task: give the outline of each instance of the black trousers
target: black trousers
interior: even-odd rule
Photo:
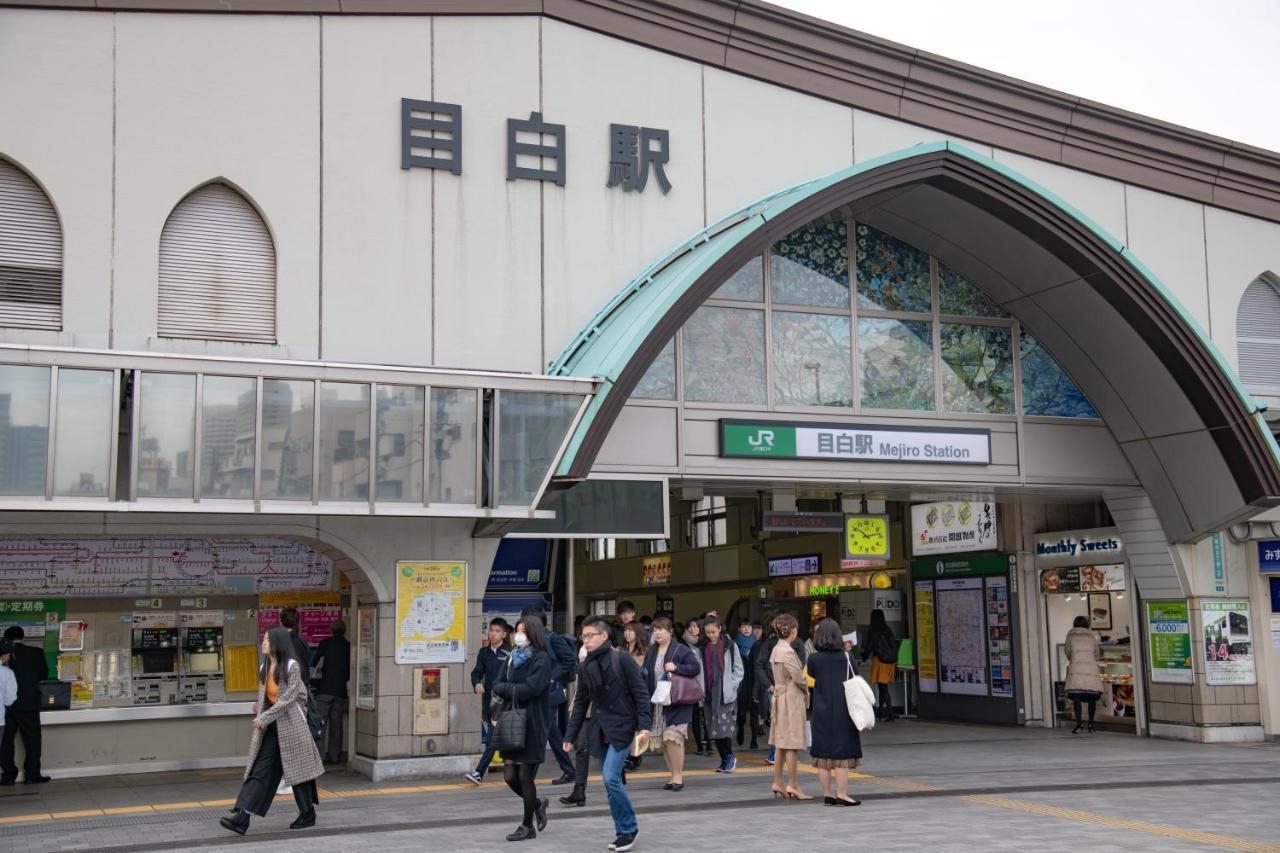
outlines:
[[[276,723],[272,722],[263,732],[261,744],[253,765],[241,788],[234,807],[265,818],[284,775]],[[318,792],[315,780],[293,785],[293,794],[300,814],[305,813],[318,804]]]
[[[593,720],[588,718],[582,726],[574,743],[573,772],[575,785],[586,786],[588,781],[591,752],[590,746],[593,736],[598,742],[599,736],[595,732],[595,725]]]
[[[704,706],[700,704],[694,708],[691,730],[694,737],[696,749],[700,750],[709,745],[706,730],[704,715]]]
[[[563,734],[568,723],[560,721],[562,715],[567,716],[567,703],[561,703],[552,707],[549,721],[548,736],[548,743],[562,774],[573,776],[575,771],[575,764],[563,747]]]
[[[0,776],[6,779],[15,780],[19,771],[15,761],[15,742],[17,735],[21,735],[25,754],[24,759],[24,771],[26,779],[33,780],[41,776],[41,745],[42,741],[39,711],[18,710],[11,708],[5,710],[3,736],[0,740]]]

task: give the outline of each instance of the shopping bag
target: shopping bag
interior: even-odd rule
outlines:
[[[679,705],[693,705],[702,702],[704,698],[704,690],[695,678],[672,674],[670,678],[671,690],[670,704]]]
[[[493,732],[493,746],[502,753],[519,752],[523,751],[525,747],[527,716],[527,709],[512,706],[505,709],[496,717]]]
[[[874,693],[864,679],[854,673],[851,661],[847,663],[847,671],[848,679],[842,683],[848,712],[855,727],[860,731],[871,730],[875,724],[875,697]]]
[[[806,719],[805,724],[805,739],[807,748],[811,748],[813,744],[812,729],[812,725],[810,721]]]
[[[664,680],[657,682],[655,689],[650,699],[651,703],[660,706],[669,706],[671,703],[671,690],[672,684],[670,680]]]
[[[634,735],[630,751],[630,756],[635,757],[643,756],[649,750],[650,732],[646,730],[638,732]]]

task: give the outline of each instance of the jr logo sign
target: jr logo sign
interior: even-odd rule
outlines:
[[[794,458],[796,454],[795,428],[787,425],[765,425],[758,423],[736,423],[728,421],[722,423],[722,451],[725,456]]]
[[[748,436],[748,444],[756,448],[772,448],[774,443],[774,432],[771,430],[759,429],[754,436]]]

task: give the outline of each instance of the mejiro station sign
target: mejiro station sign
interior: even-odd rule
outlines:
[[[976,429],[938,429],[809,423],[796,423],[721,419],[720,424],[720,453],[721,457],[855,461],[915,462],[951,464],[991,464],[990,430]]]

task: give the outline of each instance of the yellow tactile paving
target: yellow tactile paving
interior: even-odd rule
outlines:
[[[141,813],[149,813],[154,811],[151,805],[139,805],[122,807],[108,808],[102,810],[104,815],[119,815]]]
[[[22,815],[0,818],[0,825],[7,824],[46,821],[53,819],[51,814],[47,813],[34,813],[32,814]]]
[[[79,810],[54,812],[50,813],[53,819],[66,819],[103,816],[104,812],[101,809],[95,808]]]

